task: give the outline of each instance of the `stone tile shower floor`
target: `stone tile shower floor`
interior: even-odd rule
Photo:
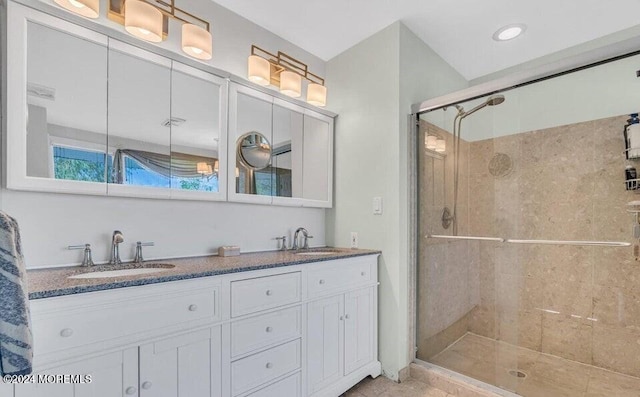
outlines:
[[[428,360],[434,364],[527,397],[640,397],[640,379],[630,376],[527,349],[473,334],[468,333],[446,349]],[[518,377],[509,371],[521,371],[526,377]]]

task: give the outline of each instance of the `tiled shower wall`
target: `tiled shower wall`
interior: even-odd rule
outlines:
[[[427,234],[451,235],[451,228],[445,230],[442,226],[441,218],[445,205],[453,211],[453,155],[434,156],[425,150],[421,150],[419,156],[419,184],[419,223],[418,263],[417,316],[418,330],[417,334],[418,358],[426,360],[465,334],[469,328],[470,313],[479,303],[478,262],[478,245],[463,241],[452,242],[425,238]],[[468,234],[468,158],[469,144],[465,141],[461,141],[458,217],[458,234]],[[419,142],[423,143],[425,134],[438,135],[446,140],[447,153],[452,153],[453,147],[452,135],[446,131],[422,120],[419,132]]]
[[[636,262],[631,248],[616,248],[498,244],[481,244],[479,265],[480,303],[474,310],[469,323],[469,331],[547,353],[633,375],[640,375],[640,262]],[[474,199],[470,201],[469,234],[527,239],[632,241],[633,215],[626,212],[626,203],[638,196],[625,190],[624,177],[625,158],[622,132],[627,116],[620,116],[470,143],[469,175]],[[494,177],[488,171],[488,165],[494,153],[506,153],[513,161],[513,171],[506,177]]]
[[[419,339],[419,358],[428,358],[467,331],[558,356],[640,377],[640,262],[636,262],[631,248],[616,248],[478,243],[428,243],[420,244],[419,291]],[[458,234],[526,239],[632,241],[631,228],[635,218],[626,211],[626,203],[639,197],[625,190],[622,128],[626,122],[626,115],[469,143],[464,162],[460,201],[468,209]],[[438,190],[424,179],[430,170],[423,160],[421,167],[420,195],[421,235],[431,225],[437,225],[437,203],[429,197],[429,189]],[[497,152],[511,157],[513,168],[507,176],[494,176],[489,171],[490,161]],[[431,325],[424,325],[425,318],[438,319]],[[446,169],[452,161],[448,155],[444,161]],[[433,314],[453,311],[455,315]],[[445,180],[444,187],[453,185]],[[471,312],[463,313],[466,306]]]

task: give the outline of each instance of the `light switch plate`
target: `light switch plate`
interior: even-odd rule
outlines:
[[[373,200],[373,214],[376,215],[382,215],[383,211],[382,202],[382,197],[374,197]]]
[[[358,233],[356,232],[351,232],[350,245],[351,248],[358,248]]]

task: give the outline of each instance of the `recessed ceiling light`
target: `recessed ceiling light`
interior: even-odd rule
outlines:
[[[519,36],[526,31],[526,25],[522,24],[511,24],[502,27],[496,31],[493,35],[493,39],[497,41],[506,41],[511,40]]]

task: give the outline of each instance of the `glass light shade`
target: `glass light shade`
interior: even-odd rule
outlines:
[[[212,34],[203,28],[194,24],[184,23],[182,26],[182,49],[188,55],[201,60],[208,60],[212,58]]]
[[[143,1],[137,0],[127,0],[125,3],[125,29],[134,36],[147,41],[154,42],[162,42],[162,37],[163,15],[157,8]]]
[[[98,18],[99,14],[99,0],[54,0],[55,3],[69,11],[75,13],[84,17],[94,19]]]
[[[259,56],[255,55],[251,55],[248,59],[248,79],[253,82],[263,86],[266,86],[270,84],[270,63],[265,59]]]
[[[437,140],[437,136],[433,135],[427,135],[425,138],[425,143],[426,149],[433,150],[435,150],[437,146],[436,142]]]
[[[446,148],[446,144],[444,139],[438,139],[436,140],[436,144],[435,151],[438,152],[445,152]]]
[[[307,102],[315,106],[322,107],[326,106],[326,98],[327,90],[325,86],[318,84],[314,83],[310,83],[307,88]]]
[[[196,165],[196,169],[197,173],[205,175],[206,174],[210,171],[209,170],[210,165],[205,162],[198,162]]]
[[[284,70],[280,75],[280,92],[288,96],[293,97],[300,97],[301,93],[302,80],[301,76],[293,72]]]

